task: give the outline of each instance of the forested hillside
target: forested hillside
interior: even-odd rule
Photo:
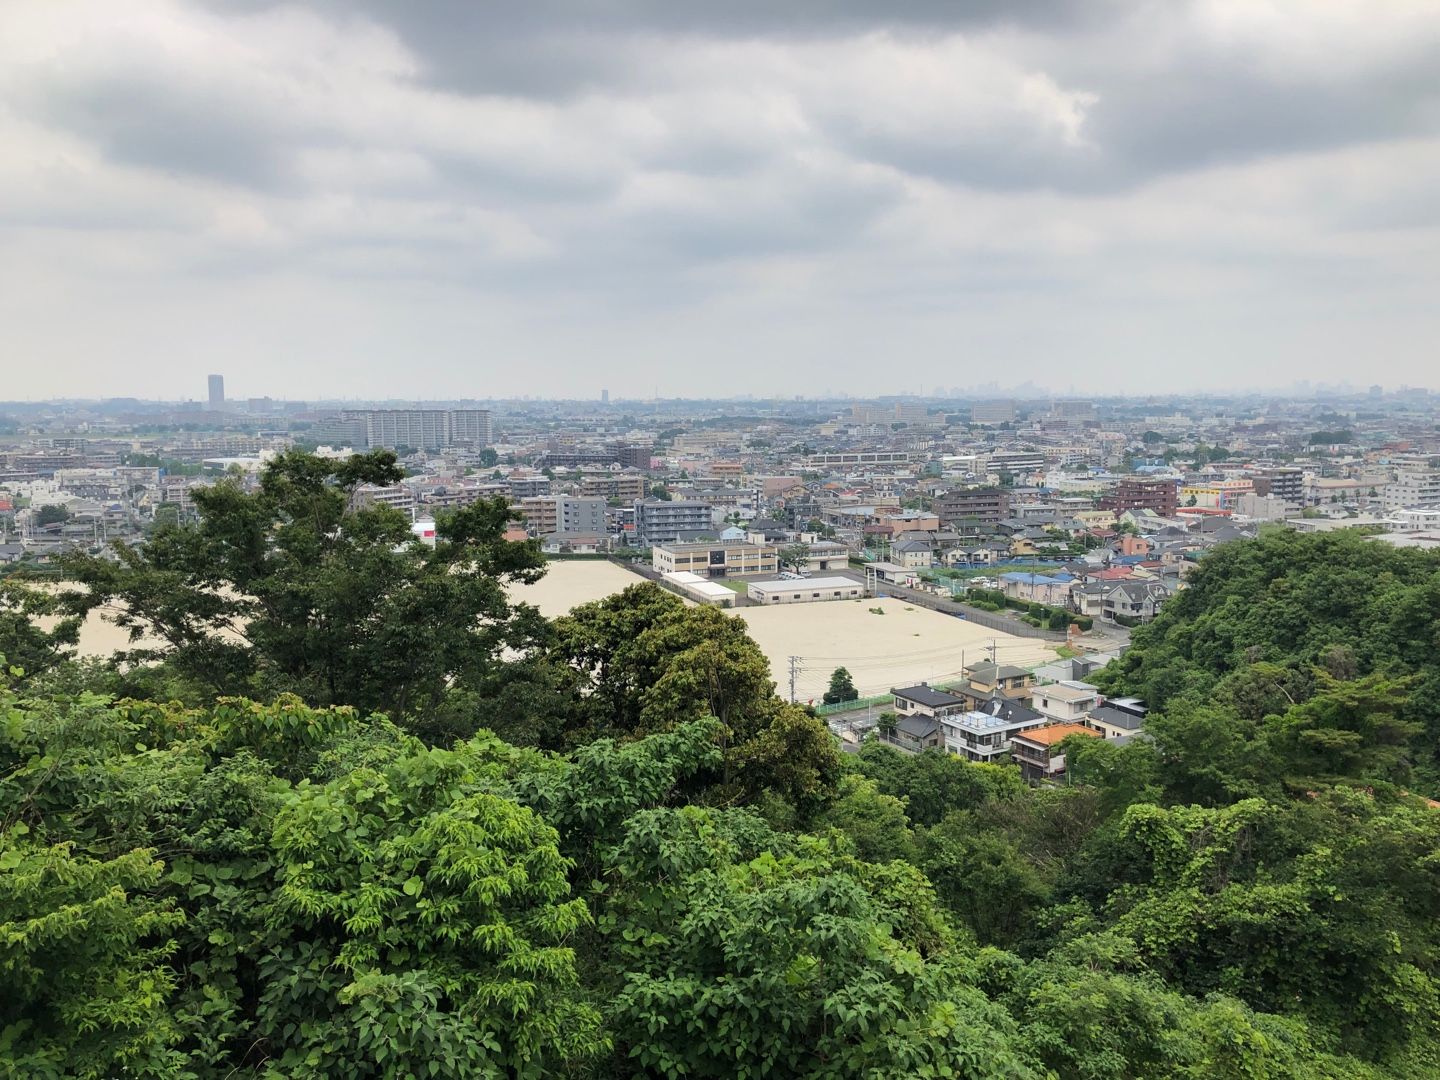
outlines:
[[[1440,813],[1420,797],[1434,778],[1437,560],[1355,538],[1276,535],[1220,547],[1105,682],[1152,699],[1154,742],[1074,745],[1069,786],[1030,789],[1013,769],[873,746],[842,756],[820,720],[780,700],[742,623],[642,584],[551,623],[505,599],[502,582],[541,572],[538,551],[501,540],[506,510],[486,503],[449,518],[434,551],[409,542],[406,522],[384,507],[352,508],[348,487],[394,467],[383,453],[343,467],[294,454],[272,465],[258,494],[220,484],[195,525],[173,526],[117,564],[77,559],[71,611],[117,597],[159,647],[105,668],[67,658],[64,623],[48,634],[32,629],[22,605],[47,603],[11,590],[0,619],[11,667],[0,688],[0,1074],[30,1077],[753,1077],[1374,1078],[1439,1076]]]

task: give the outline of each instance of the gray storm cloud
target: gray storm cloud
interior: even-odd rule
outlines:
[[[999,380],[1016,369],[1035,382],[1113,392],[1282,384],[1296,378],[1424,383],[1432,364],[1440,241],[1431,192],[1440,167],[1440,9],[1419,3],[1007,4],[709,4],[235,3],[12,0],[0,16],[0,315],[7,325],[5,395],[192,393],[197,374],[224,367],[241,391],[289,396],[591,394],[602,381],[616,393],[802,393],[827,387],[859,394]],[[724,382],[685,386],[678,360],[723,364]],[[876,370],[913,372],[902,386],[875,383]]]

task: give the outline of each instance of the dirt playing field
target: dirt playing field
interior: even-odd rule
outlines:
[[[1056,653],[1042,641],[1017,637],[891,598],[743,608],[735,613],[748,623],[750,634],[769,658],[780,695],[789,696],[789,656],[801,657],[795,697],[801,701],[820,700],[836,667],[847,667],[862,697],[883,693],[891,687],[959,679],[963,666],[989,658],[992,642],[998,662],[1025,665],[1054,660]]]
[[[619,592],[631,585],[643,583],[647,579],[607,560],[558,560],[548,563],[545,575],[537,583],[510,587],[509,593],[513,599],[534,605],[549,619],[562,615],[579,605],[601,599]]]

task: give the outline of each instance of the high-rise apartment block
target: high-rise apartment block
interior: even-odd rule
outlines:
[[[978,402],[972,406],[972,422],[978,424],[999,424],[1014,421],[1016,414],[1016,403],[1012,400],[996,400],[998,401]]]
[[[487,446],[494,440],[490,410],[479,409],[387,409],[383,410],[348,410],[339,416],[322,420],[315,426],[314,435],[320,442],[337,442],[369,449],[403,447],[419,449],[436,449],[453,446]]]
[[[210,410],[217,411],[223,410],[225,402],[223,375],[211,373],[208,377],[208,406]]]

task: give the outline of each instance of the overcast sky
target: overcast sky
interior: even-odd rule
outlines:
[[[1078,393],[1278,386],[1300,379],[1440,386],[1440,3],[1435,0],[1154,0],[1150,2],[735,0],[491,4],[472,0],[321,0],[277,6],[260,0],[3,0],[0,4],[0,398],[120,395],[202,398],[206,372],[224,372],[231,396],[615,396],[905,392],[1023,381]]]

